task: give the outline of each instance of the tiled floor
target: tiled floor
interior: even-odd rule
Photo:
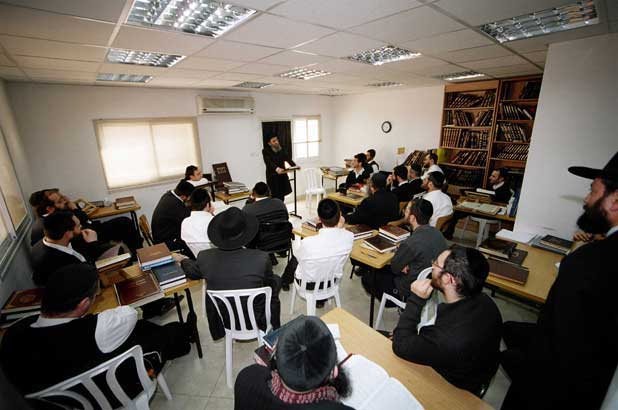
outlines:
[[[225,372],[225,347],[222,339],[216,343],[211,339],[206,320],[202,317],[201,290],[195,289],[192,294],[198,317],[198,323],[204,356],[200,361],[194,348],[189,355],[171,362],[164,372],[166,379],[174,397],[169,403],[162,394],[157,394],[151,403],[151,409],[198,410],[233,409],[233,389],[227,388]],[[341,284],[341,301],[344,308],[365,322],[368,321],[369,297],[362,288],[359,276],[350,280],[346,274]],[[494,298],[502,314],[503,320],[511,320],[532,321],[536,320],[536,312],[532,309],[498,295]],[[253,351],[257,346],[257,342],[234,343],[233,358],[234,377],[242,368],[253,363]],[[484,399],[495,408],[499,408],[509,386],[509,382],[500,369]],[[290,300],[290,292],[281,292],[280,297],[282,308],[281,319],[282,324],[301,313],[305,313],[305,301],[297,299],[293,316],[289,314]],[[392,330],[397,323],[398,315],[394,309],[386,309],[381,328]],[[177,320],[177,314],[173,311],[156,321],[162,323]],[[315,202],[311,213],[301,201],[298,212],[305,217],[315,213]],[[280,258],[280,263],[273,268],[279,276],[285,268],[285,260]],[[333,308],[327,304],[323,309],[318,309],[317,315],[321,315]],[[301,222],[296,218],[291,218],[294,225]],[[349,274],[351,268],[348,262],[345,271]]]

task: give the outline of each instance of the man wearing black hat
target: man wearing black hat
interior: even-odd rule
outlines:
[[[77,375],[119,355],[135,345],[141,345],[144,353],[158,352],[162,360],[153,370],[159,371],[164,361],[187,354],[190,350],[189,337],[191,331],[188,325],[175,322],[160,326],[137,318],[137,311],[127,305],[104,311],[96,315],[87,314],[95,299],[99,281],[95,268],[85,263],[64,266],[50,276],[42,297],[41,314],[25,318],[17,322],[8,329],[0,346],[0,362],[8,378],[24,395],[35,392]],[[123,374],[121,365],[119,379],[132,397],[141,390],[141,384],[138,389],[132,379],[124,377],[131,375],[130,368]]]
[[[272,287],[271,310],[271,323],[274,328],[280,327],[280,303],[278,295],[280,288],[280,277],[273,274],[271,262],[268,253],[255,249],[248,249],[244,247],[256,236],[258,229],[258,222],[256,217],[233,207],[213,217],[208,227],[208,236],[215,248],[208,249],[199,253],[196,261],[191,261],[186,259],[181,262],[183,269],[189,277],[196,279],[206,279],[209,290],[229,290],[258,288],[268,286]],[[214,341],[225,336],[225,331],[215,307],[207,297],[206,305],[209,327]],[[257,297],[254,303],[254,309],[258,325],[261,329],[266,330],[265,305],[264,298]]]
[[[448,250],[442,252],[432,265],[433,269],[431,279],[418,279],[411,283],[411,293],[407,301],[406,307],[393,334],[393,350],[395,354],[407,360],[432,367],[448,381],[457,387],[479,394],[487,385],[497,370],[499,363],[502,320],[499,310],[493,300],[481,290],[490,269],[487,260],[478,250],[454,245]],[[418,329],[423,308],[434,290],[441,291],[446,303],[439,303],[434,324],[429,324]]]
[[[165,243],[170,251],[178,250],[190,257],[192,254],[188,247],[181,238],[181,226],[184,219],[190,216],[191,210],[186,204],[195,188],[192,184],[182,179],[177,185],[175,189],[168,191],[161,197],[153,212],[151,226],[153,239],[155,243]]]
[[[277,198],[284,202],[284,197],[292,192],[291,185],[286,170],[286,162],[292,166],[296,165],[287,149],[282,147],[277,136],[273,136],[266,142],[267,146],[263,148],[262,153],[266,168],[266,179],[273,198]]]
[[[449,215],[453,213],[453,208],[452,201],[449,195],[448,195],[441,191],[445,181],[445,177],[442,172],[434,171],[428,173],[426,182],[427,192],[422,198],[432,203],[433,209],[433,213],[429,223],[430,225],[435,227],[439,218]]]
[[[557,277],[549,293],[536,324],[509,322],[505,323],[504,337],[508,350],[503,352],[502,365],[513,381],[501,409],[596,409],[600,407],[618,363],[618,312],[613,284],[618,276],[618,264],[615,259],[618,246],[618,152],[602,170],[585,167],[570,167],[568,171],[575,175],[593,180],[584,202],[584,212],[577,221],[577,225],[583,230],[592,234],[606,234],[606,239],[593,242],[582,246],[568,255],[561,261]]]
[[[370,176],[370,196],[363,200],[353,213],[345,215],[345,221],[349,224],[365,224],[377,229],[391,221],[399,219],[399,204],[396,195],[386,189],[386,183],[387,177],[381,173],[376,173]]]
[[[286,325],[278,339],[273,358],[270,362],[270,368],[256,364],[244,368],[237,377],[234,390],[235,410],[334,409],[352,409],[339,401],[351,394],[351,387],[346,372],[337,365],[337,354],[335,342],[327,326],[317,316],[299,317]]]

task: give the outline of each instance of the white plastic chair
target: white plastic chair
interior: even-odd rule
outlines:
[[[226,378],[228,387],[233,389],[233,377],[232,373],[233,367],[233,340],[251,340],[257,338],[259,347],[263,344],[263,335],[270,330],[271,311],[270,306],[272,295],[272,290],[269,286],[261,288],[217,291],[208,290],[207,293],[214,305],[224,326],[225,324],[219,303],[217,301],[221,302],[225,308],[229,321],[229,328],[225,327],[226,358]],[[266,332],[262,332],[258,327],[254,310],[254,299],[261,295],[265,295],[265,315],[267,328]],[[247,326],[241,298],[246,297],[246,304],[251,327]],[[234,301],[235,309],[238,315],[238,322],[236,319],[230,300]]]
[[[52,398],[65,397],[75,400],[86,410],[90,410],[94,408],[89,399],[70,389],[80,385],[84,387],[92,396],[102,410],[112,410],[111,406],[104,394],[93,380],[96,376],[105,373],[106,382],[114,396],[122,405],[122,409],[133,410],[149,410],[149,400],[154,394],[158,383],[167,399],[171,400],[171,394],[162,373],[159,374],[156,380],[151,380],[144,366],[142,349],[140,345],[136,345],[125,352],[79,375],[37,392],[29,394],[25,398],[54,400]],[[116,378],[116,371],[121,364],[132,357],[136,365],[137,373],[143,389],[134,399],[130,399]]]
[[[477,236],[476,245],[477,249],[483,241],[489,237],[489,229],[490,225],[497,224],[500,231],[501,227],[501,221],[470,216],[467,216],[464,225],[460,238],[462,239],[467,227],[469,221],[477,222],[479,225]]]
[[[321,182],[321,173],[318,169],[314,168],[307,168],[302,170],[306,186],[305,195],[306,206],[311,208],[311,203],[314,194],[316,197],[316,204],[318,204],[320,199],[323,198],[326,192]]]
[[[329,300],[334,296],[337,307],[341,307],[339,291],[339,284],[343,274],[343,268],[349,256],[348,252],[327,257],[321,257],[300,259],[298,268],[302,266],[304,271],[320,272],[320,276],[315,278],[313,290],[307,290],[307,279],[303,276],[300,281],[294,277],[291,299],[290,310],[290,314],[293,314],[296,296],[297,295],[306,301],[306,315],[316,315],[316,303],[320,300]]]

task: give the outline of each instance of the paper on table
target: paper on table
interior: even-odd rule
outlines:
[[[393,378],[390,378],[382,385],[372,397],[361,406],[358,410],[398,409],[415,410],[422,410],[423,406],[418,401],[399,381]]]
[[[530,242],[536,235],[532,233],[520,231],[515,232],[505,229],[501,229],[496,235],[497,238],[521,243],[525,244],[529,244]]]
[[[352,388],[352,394],[347,398],[341,401],[345,404],[356,409],[360,409],[361,405],[371,397],[389,377],[386,371],[381,367],[375,363],[360,355],[354,355],[346,362],[343,368],[347,370]]]

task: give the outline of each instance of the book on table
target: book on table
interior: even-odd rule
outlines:
[[[116,199],[115,201],[115,205],[116,209],[120,210],[129,208],[133,207],[137,205],[137,203],[134,197],[133,196],[129,196],[127,197],[121,197]]]
[[[368,237],[372,235],[373,233],[373,228],[367,225],[363,224],[358,224],[360,225],[354,225],[346,226],[345,229],[346,229],[354,234],[354,240]]]
[[[398,244],[382,236],[378,235],[370,238],[366,238],[363,242],[361,246],[376,251],[380,253],[385,253],[393,251],[397,248]]]
[[[547,245],[548,241],[542,242],[545,237],[537,236],[531,240],[530,244],[534,247],[542,249],[559,254],[564,255],[568,254],[569,250],[565,250],[565,247],[559,247],[555,245]],[[561,238],[556,238],[559,239]]]
[[[99,273],[104,273],[113,271],[118,270],[126,266],[129,262],[131,258],[131,253],[125,253],[119,255],[95,261],[95,267]]]
[[[400,242],[404,240],[410,236],[410,232],[400,227],[391,225],[386,225],[379,228],[379,234],[388,239],[395,242]]]
[[[172,255],[165,243],[158,244],[143,248],[137,249],[137,255],[140,267],[143,270],[147,270],[153,267],[165,264],[173,261]]]
[[[31,289],[14,291],[8,299],[1,311],[2,319],[3,322],[11,322],[24,317],[40,313],[43,288],[35,288]]]
[[[518,264],[496,258],[489,257],[488,260],[491,275],[522,285],[525,285],[529,275],[529,269]]]
[[[544,245],[548,247],[551,247],[564,252],[568,252],[571,248],[573,246],[573,242],[569,240],[564,239],[554,236],[550,235],[546,235],[540,239],[539,243]]]
[[[164,293],[161,289],[158,282],[152,273],[146,272],[139,276],[114,284],[115,293],[119,304],[122,305],[128,305],[134,307],[138,307],[162,298],[164,297]]]
[[[155,267],[151,269],[153,273],[157,279],[162,291],[179,285],[187,282],[186,276],[179,263],[175,261],[169,263]]]
[[[516,243],[495,238],[488,238],[479,245],[478,250],[484,253],[504,259],[508,259],[516,247]]]
[[[224,163],[212,164],[214,176],[216,181],[215,185],[218,190],[224,188],[223,183],[232,181],[232,179],[227,163],[223,162]]]
[[[309,218],[302,223],[302,227],[309,230],[316,232],[320,230],[323,226],[322,223],[318,217],[312,217],[314,218]]]

